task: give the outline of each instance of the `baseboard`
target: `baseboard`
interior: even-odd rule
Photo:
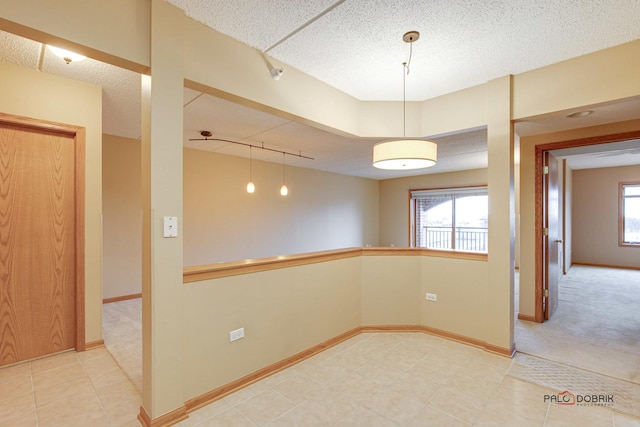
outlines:
[[[185,402],[187,412],[191,412],[256,382],[287,368],[357,335],[361,332],[361,328],[355,328],[287,358],[238,379]]]
[[[102,339],[98,340],[85,343],[85,350],[90,350],[98,348],[104,347],[104,340]]]
[[[626,266],[612,265],[604,264],[586,263],[574,262],[573,261],[572,266],[576,265],[581,266],[587,266],[605,268],[625,269],[630,270],[640,270],[640,267],[630,266]]]
[[[161,427],[170,426],[175,424],[188,418],[187,412],[185,406],[183,406],[172,411],[157,418],[153,419],[149,416],[145,409],[141,405],[140,412],[137,418],[144,427]]]
[[[111,303],[133,299],[141,298],[142,294],[141,293],[137,293],[137,294],[126,295],[122,296],[108,298],[104,298],[103,300],[103,304]]]
[[[536,322],[536,319],[534,315],[529,315],[518,313],[517,319],[521,320],[535,322]]]

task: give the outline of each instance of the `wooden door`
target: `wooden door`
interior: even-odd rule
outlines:
[[[0,366],[76,347],[76,218],[74,135],[0,122],[0,354]]]
[[[558,283],[560,274],[560,270],[558,246],[560,241],[559,226],[559,172],[558,161],[550,152],[545,152],[545,164],[549,171],[545,175],[544,193],[545,227],[544,247],[545,255],[544,267],[545,271],[544,280],[544,293],[543,298],[544,316],[547,321],[553,315],[558,303]]]

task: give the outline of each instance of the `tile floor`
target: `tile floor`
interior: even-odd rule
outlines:
[[[421,333],[372,333],[362,334],[300,363],[191,413],[190,418],[180,423],[179,427],[204,426],[475,426],[640,426],[640,385],[628,378],[613,375],[605,369],[617,361],[631,368],[640,360],[638,353],[630,354],[619,348],[607,354],[606,363],[589,370],[579,368],[583,358],[570,349],[576,344],[571,335],[582,334],[582,345],[593,345],[589,333],[555,327],[555,337],[540,348],[569,356],[564,360],[544,355],[519,354],[512,360],[465,345]],[[82,353],[69,352],[34,361],[0,369],[0,426],[135,426],[141,399],[135,385],[141,378],[137,335],[139,331],[139,299],[105,305],[105,339],[112,354],[102,348]],[[566,406],[545,402],[543,397],[565,390],[583,394],[604,393],[613,394],[614,406]],[[564,306],[575,314],[584,309],[572,304],[584,300],[578,296],[566,299]],[[518,321],[516,325],[516,341],[533,328]],[[574,284],[566,290],[572,292],[590,288]],[[626,342],[636,345],[635,334]],[[596,273],[587,272],[587,279]]]
[[[140,396],[106,350],[102,348],[80,353],[70,351],[33,361],[7,367],[0,369],[0,426],[15,427],[38,427],[55,426],[66,427],[139,426],[137,419],[141,401]]]

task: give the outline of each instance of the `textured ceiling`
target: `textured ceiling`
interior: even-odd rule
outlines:
[[[414,45],[410,76],[407,80],[407,100],[422,100],[476,85],[506,75],[520,73],[640,38],[640,0],[497,0],[430,0],[344,0],[338,1],[316,0],[167,0],[185,11],[188,16],[261,51],[361,100],[402,100],[402,64],[409,56],[408,45],[402,41],[402,35],[408,30],[418,30],[422,36]]]
[[[402,100],[402,62],[409,58],[409,46],[400,39],[406,30],[419,30],[422,36],[413,46],[410,74],[407,78],[407,100],[421,100],[482,83],[507,74],[515,74],[640,38],[640,0],[537,0],[460,1],[430,0],[340,0],[168,0],[194,19],[272,56],[287,67],[294,67],[362,100]],[[287,156],[287,164],[345,174],[378,179],[487,167],[486,131],[480,130],[438,138],[439,163],[431,169],[412,171],[381,171],[371,166],[373,140],[347,138],[274,116],[185,88],[184,128],[184,146],[244,157],[250,156],[247,147],[210,141],[188,141],[199,136],[200,130],[210,130],[214,136],[311,156],[315,161]],[[67,65],[38,43],[0,31],[0,60],[97,85],[103,87],[103,133],[138,139],[140,133],[140,75],[90,59]],[[517,133],[523,136],[640,118],[640,98],[614,104],[588,107],[595,113],[580,119],[566,119],[567,112],[515,124]],[[622,155],[580,154],[610,166],[613,160],[640,163],[640,151],[630,148]],[[252,150],[254,159],[280,163],[283,157],[265,150]]]

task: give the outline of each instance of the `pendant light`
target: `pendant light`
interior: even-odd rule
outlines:
[[[409,66],[412,54],[412,43],[419,39],[419,33],[416,31],[411,31],[403,34],[403,41],[410,44],[410,54],[408,62],[403,62],[403,139],[381,142],[374,145],[373,150],[373,166],[377,168],[391,170],[407,170],[425,168],[435,165],[437,161],[437,144],[431,141],[412,139],[406,139],[406,76],[409,72]]]
[[[251,194],[255,192],[255,186],[252,180],[252,146],[250,146],[250,179],[246,187],[246,191]]]
[[[283,153],[283,183],[280,190],[280,194],[283,196],[287,196],[288,194],[288,189],[286,185],[285,176],[285,153]]]

